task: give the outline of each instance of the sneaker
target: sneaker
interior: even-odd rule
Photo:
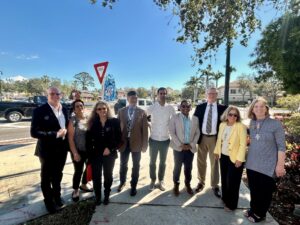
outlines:
[[[149,190],[152,191],[155,189],[155,181],[151,181],[150,185],[149,186]]]
[[[158,186],[158,187],[161,191],[165,191],[165,186],[164,181],[159,181]]]

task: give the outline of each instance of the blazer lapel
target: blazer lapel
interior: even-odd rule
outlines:
[[[57,124],[55,125],[58,126],[60,129],[60,125],[59,122],[52,109],[50,105],[47,103],[48,107],[49,117],[50,115],[51,121],[52,121]]]

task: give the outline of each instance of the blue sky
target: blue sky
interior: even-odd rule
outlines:
[[[189,78],[196,74],[197,68],[191,66],[192,62],[190,57],[193,53],[192,47],[187,44],[183,45],[175,41],[177,33],[176,18],[172,18],[172,14],[161,10],[150,0],[119,0],[112,10],[101,7],[100,2],[96,5],[91,5],[88,0],[51,0],[46,1],[32,0],[0,0],[0,69],[3,73],[2,79],[19,75],[30,78],[46,75],[59,78],[63,81],[72,80],[74,75],[81,72],[88,72],[94,77],[96,86],[100,87],[93,64],[105,61],[109,61],[107,72],[114,76],[117,88],[126,87],[152,87],[167,86],[177,89],[181,89]],[[248,63],[250,59],[249,55],[253,50],[260,34],[259,30],[252,37],[247,48],[242,47],[237,43],[232,50],[232,64],[238,71],[232,75],[232,80],[242,73],[251,73]],[[224,73],[225,55],[223,47],[217,55],[216,59],[211,62],[214,70],[219,70]],[[269,9],[264,9],[259,14],[264,25],[276,16],[276,12]],[[220,80],[219,85],[225,81]]]

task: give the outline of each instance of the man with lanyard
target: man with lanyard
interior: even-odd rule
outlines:
[[[221,196],[220,191],[218,186],[219,180],[219,165],[218,160],[215,159],[214,154],[214,150],[216,143],[219,126],[221,121],[220,118],[224,111],[228,107],[217,103],[217,92],[216,88],[209,88],[206,92],[207,102],[201,104],[197,106],[195,111],[194,116],[198,117],[199,121],[200,137],[198,143],[197,163],[198,171],[198,178],[199,182],[195,190],[197,192],[202,191],[205,185],[205,181],[207,162],[206,164],[208,154],[209,156],[211,168],[211,186],[216,197],[220,198]]]
[[[137,102],[137,93],[134,91],[129,91],[127,94],[127,100],[129,105],[119,110],[118,114],[118,118],[121,124],[122,138],[122,145],[119,150],[121,154],[120,163],[120,183],[118,188],[118,192],[122,191],[125,186],[128,167],[128,161],[130,152],[131,153],[133,164],[131,178],[131,188],[130,195],[134,197],[137,193],[136,188],[139,176],[140,164],[141,156],[141,152],[146,152],[148,144],[148,125],[146,112],[142,109],[136,106]]]
[[[158,178],[159,182],[157,186],[161,191],[165,191],[164,179],[166,163],[167,154],[170,141],[168,127],[171,116],[175,114],[175,109],[170,105],[166,104],[167,88],[162,87],[157,90],[157,99],[158,101],[147,109],[147,114],[151,116],[151,134],[149,139],[150,155],[150,175],[151,181],[149,189],[153,191],[155,187],[156,175],[156,161],[158,152],[160,156],[160,160],[158,174]]]
[[[67,109],[60,104],[60,100],[61,94],[58,88],[54,87],[50,87],[48,90],[48,102],[34,110],[31,125],[31,136],[38,139],[35,152],[35,155],[39,157],[41,165],[41,187],[44,198],[44,202],[47,210],[51,213],[56,213],[56,207],[61,207],[65,204],[61,198],[61,182],[63,174],[62,173],[66,161],[67,153],[69,148],[68,144],[66,127],[68,123],[68,116]]]

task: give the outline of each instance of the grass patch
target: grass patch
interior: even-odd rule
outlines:
[[[27,222],[22,224],[25,225],[70,225],[68,224],[77,225],[87,225],[90,223],[92,216],[95,211],[95,204],[93,198],[86,200],[75,203],[67,206],[61,210],[56,213],[51,215],[49,214]]]

